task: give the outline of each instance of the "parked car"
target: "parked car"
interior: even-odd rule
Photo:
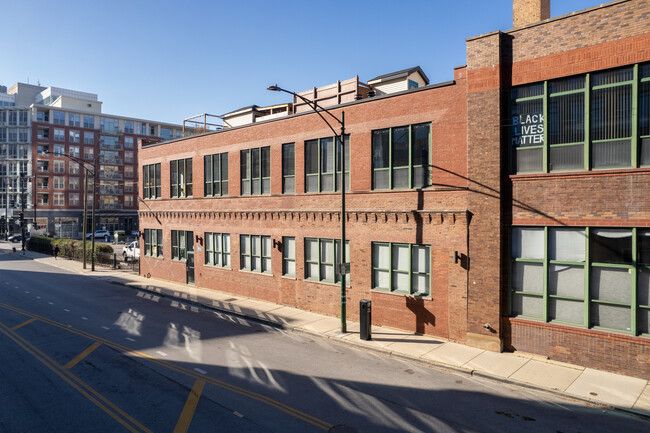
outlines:
[[[140,254],[139,241],[134,241],[129,244],[124,246],[122,254],[125,262],[128,262],[129,259],[139,260]]]
[[[102,238],[104,238],[107,243],[111,237],[110,231],[106,230],[97,230],[95,233],[95,239]],[[91,233],[87,233],[86,235],[86,239],[90,239],[92,238],[92,234]]]
[[[13,243],[18,243],[22,242],[22,236],[21,234],[17,234],[9,237],[8,240]],[[26,241],[30,239],[30,234],[28,233],[26,233],[25,239]]]

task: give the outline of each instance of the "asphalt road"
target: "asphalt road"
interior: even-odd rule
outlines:
[[[323,432],[581,432],[650,432],[650,422],[624,413],[599,408],[514,386],[447,372],[362,351],[246,319],[197,307],[70,272],[10,254],[0,255],[0,432]]]

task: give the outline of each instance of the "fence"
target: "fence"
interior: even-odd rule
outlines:
[[[95,252],[95,264],[100,266],[109,267],[115,269],[128,269],[132,271],[137,271],[139,274],[139,260],[132,260],[129,262],[124,262],[120,260],[117,253]],[[65,246],[60,249],[59,256],[70,260],[83,261],[83,251],[82,249]],[[88,248],[86,252],[86,258],[87,262],[91,263],[91,252]]]

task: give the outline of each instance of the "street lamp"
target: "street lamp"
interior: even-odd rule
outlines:
[[[339,273],[341,282],[341,332],[346,332],[346,275],[350,272],[349,265],[346,261],[346,221],[345,198],[345,191],[346,187],[345,180],[345,122],[344,111],[341,111],[341,115],[340,119],[338,118],[328,110],[318,105],[315,101],[311,101],[296,93],[279,87],[275,84],[268,87],[266,90],[284,92],[290,94],[306,103],[328,126],[339,140],[341,149],[340,156],[341,173],[342,177],[341,186],[341,247],[340,262],[337,271]],[[341,129],[340,137],[327,119],[322,115],[321,111],[325,112],[339,124]]]
[[[5,190],[5,199],[6,197],[5,203],[6,207],[5,208],[5,240],[8,241],[9,229],[9,220],[8,216],[9,202],[9,192],[10,192],[12,188],[9,181],[8,182],[7,177],[4,178]]]

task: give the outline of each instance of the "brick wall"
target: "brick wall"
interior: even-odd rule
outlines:
[[[350,242],[351,268],[351,284],[348,291],[348,317],[357,320],[359,301],[364,298],[373,300],[373,323],[460,340],[465,339],[467,275],[466,265],[454,262],[454,251],[467,255],[467,181],[465,68],[455,69],[456,84],[348,105],[343,108],[351,145],[351,191],[346,194],[347,236]],[[140,227],[145,228],[163,228],[164,259],[142,257],[141,274],[185,283],[185,263],[171,260],[171,230],[192,230],[201,235],[205,232],[222,232],[231,234],[231,270],[204,266],[204,254],[195,243],[196,285],[336,316],[340,313],[340,284],[308,281],[304,276],[304,237],[340,238],[340,193],[306,194],[304,178],[304,140],[332,136],[331,132],[317,115],[311,113],[164,144],[145,147],[140,151],[141,165],[160,162],[162,166],[162,197],[170,197],[169,161],[182,158],[193,158],[193,198],[144,200],[140,208]],[[431,121],[433,186],[422,190],[372,191],[371,130],[414,124]],[[427,244],[431,246],[431,296],[419,298],[371,290],[372,276],[371,245],[373,241]],[[278,241],[284,236],[296,237],[296,278],[282,277],[282,253],[276,248],[272,254],[272,276],[240,270],[239,234],[269,235]],[[271,195],[240,197],[240,149],[271,146]],[[203,155],[229,152],[229,197],[203,197]],[[281,144],[296,142],[296,194],[281,195]]]
[[[588,226],[650,226],[650,169],[638,169],[634,170],[614,170],[594,171],[569,174],[551,174],[532,176],[512,176],[513,194],[513,224]]]
[[[510,82],[515,85],[596,71],[650,60],[650,3],[642,0],[625,0],[614,2],[504,34],[502,48],[509,52],[503,55],[511,64],[502,65],[502,69],[511,68]],[[601,170],[509,176],[503,195],[512,194],[512,199],[504,213],[508,225],[650,227],[650,168],[632,169]],[[647,378],[650,370],[648,352],[650,341],[646,338],[504,317],[502,324],[505,348],[541,354],[558,360],[640,377]],[[492,74],[488,61],[477,61],[477,68],[469,72],[469,77]],[[507,141],[502,140],[502,146],[509,147]],[[503,278],[507,281],[507,272],[503,272]],[[474,88],[470,81],[468,88]]]
[[[608,332],[581,329],[565,326],[527,321],[513,318],[508,318],[508,335],[506,349],[543,354],[551,359],[574,364],[587,366],[644,379],[650,378],[650,339],[639,338]]]

